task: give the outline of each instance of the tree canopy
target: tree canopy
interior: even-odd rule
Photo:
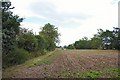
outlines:
[[[76,49],[120,49],[120,45],[119,47],[120,43],[120,28],[114,27],[112,31],[108,30],[105,31],[101,29],[98,29],[98,33],[94,35],[91,39],[89,39],[86,37],[83,38],[77,41],[76,40],[74,44],[73,42],[73,47],[71,44],[66,47],[66,48],[71,49],[75,48]]]
[[[46,46],[47,50],[54,50],[56,46],[56,43],[59,43],[59,36],[60,34],[58,32],[58,28],[53,25],[52,26],[49,22],[48,24],[45,24],[44,28],[43,26],[40,33],[39,31],[39,35],[40,35],[44,38],[46,43],[47,43]]]

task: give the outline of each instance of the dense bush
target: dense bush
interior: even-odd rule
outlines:
[[[29,54],[26,50],[17,48],[12,52],[10,53],[12,54],[9,54],[3,57],[6,57],[2,59],[4,59],[3,62],[3,67],[13,66],[11,65],[13,65],[22,63],[29,59]]]
[[[38,45],[37,49],[40,54],[44,53],[45,49],[46,49],[46,45],[47,45],[44,38],[39,35],[34,36],[38,39],[37,40]]]
[[[18,46],[19,48],[23,48],[28,51],[31,52],[36,51],[38,47],[37,37],[36,39],[35,35],[31,32],[33,31],[28,30],[23,28],[23,29],[20,30],[21,33],[20,34],[18,38]]]
[[[75,48],[73,44],[69,44],[71,45],[68,45],[67,49],[75,49]]]

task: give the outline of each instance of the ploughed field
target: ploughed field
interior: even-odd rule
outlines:
[[[30,60],[25,62],[24,64],[19,65],[11,67],[5,70],[3,70],[3,78],[13,77],[18,78],[46,78],[44,77],[51,78],[86,78],[115,78],[120,77],[120,74],[118,74],[118,51],[112,50],[55,50],[55,51],[48,53],[47,54]]]

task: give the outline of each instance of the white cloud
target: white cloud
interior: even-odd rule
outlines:
[[[28,17],[35,17],[46,20],[50,22],[56,26],[58,27],[59,31],[61,34],[61,41],[60,45],[62,45],[62,46],[66,44],[67,45],[74,42],[75,41],[85,36],[90,37],[94,36],[92,35],[96,33],[97,33],[97,29],[101,28],[105,30],[106,29],[110,29],[111,31],[113,27],[117,27],[118,25],[118,6],[117,4],[119,0],[28,0],[11,0],[13,5],[15,8],[14,12],[20,16],[27,18]],[[40,26],[44,26],[45,25],[41,22],[42,23],[26,22],[28,21],[21,23],[24,24],[22,27],[33,29],[34,32],[38,32],[40,30],[38,29]]]
[[[26,0],[16,0],[18,1],[14,0],[9,0],[12,2],[12,6],[14,6],[16,8],[13,10],[15,14],[17,14],[21,17],[25,17],[23,18],[30,17],[37,17],[41,18],[46,19],[44,16],[38,15],[33,12],[32,11],[28,9],[29,5],[33,3],[34,2],[39,1],[37,0],[28,0],[30,1]]]
[[[44,26],[43,25],[32,23],[26,22],[22,22],[20,27],[23,28],[30,29],[28,30],[33,30],[34,35],[35,34],[39,34],[40,28]]]

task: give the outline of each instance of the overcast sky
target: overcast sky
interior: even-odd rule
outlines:
[[[16,8],[13,10],[15,14],[19,15],[21,17],[25,18],[23,22],[21,23],[21,27],[32,29],[34,33],[35,31],[37,35],[40,30],[40,27],[43,27],[46,23],[50,23],[58,27],[58,30],[61,35],[60,38],[61,42],[60,43],[61,46],[67,45],[75,42],[75,41],[80,39],[86,36],[86,37],[90,38],[94,36],[93,35],[97,33],[97,29],[101,28],[104,30],[108,29],[112,31],[113,27],[118,27],[118,1],[120,0],[9,0],[12,2],[12,6],[13,6]]]

